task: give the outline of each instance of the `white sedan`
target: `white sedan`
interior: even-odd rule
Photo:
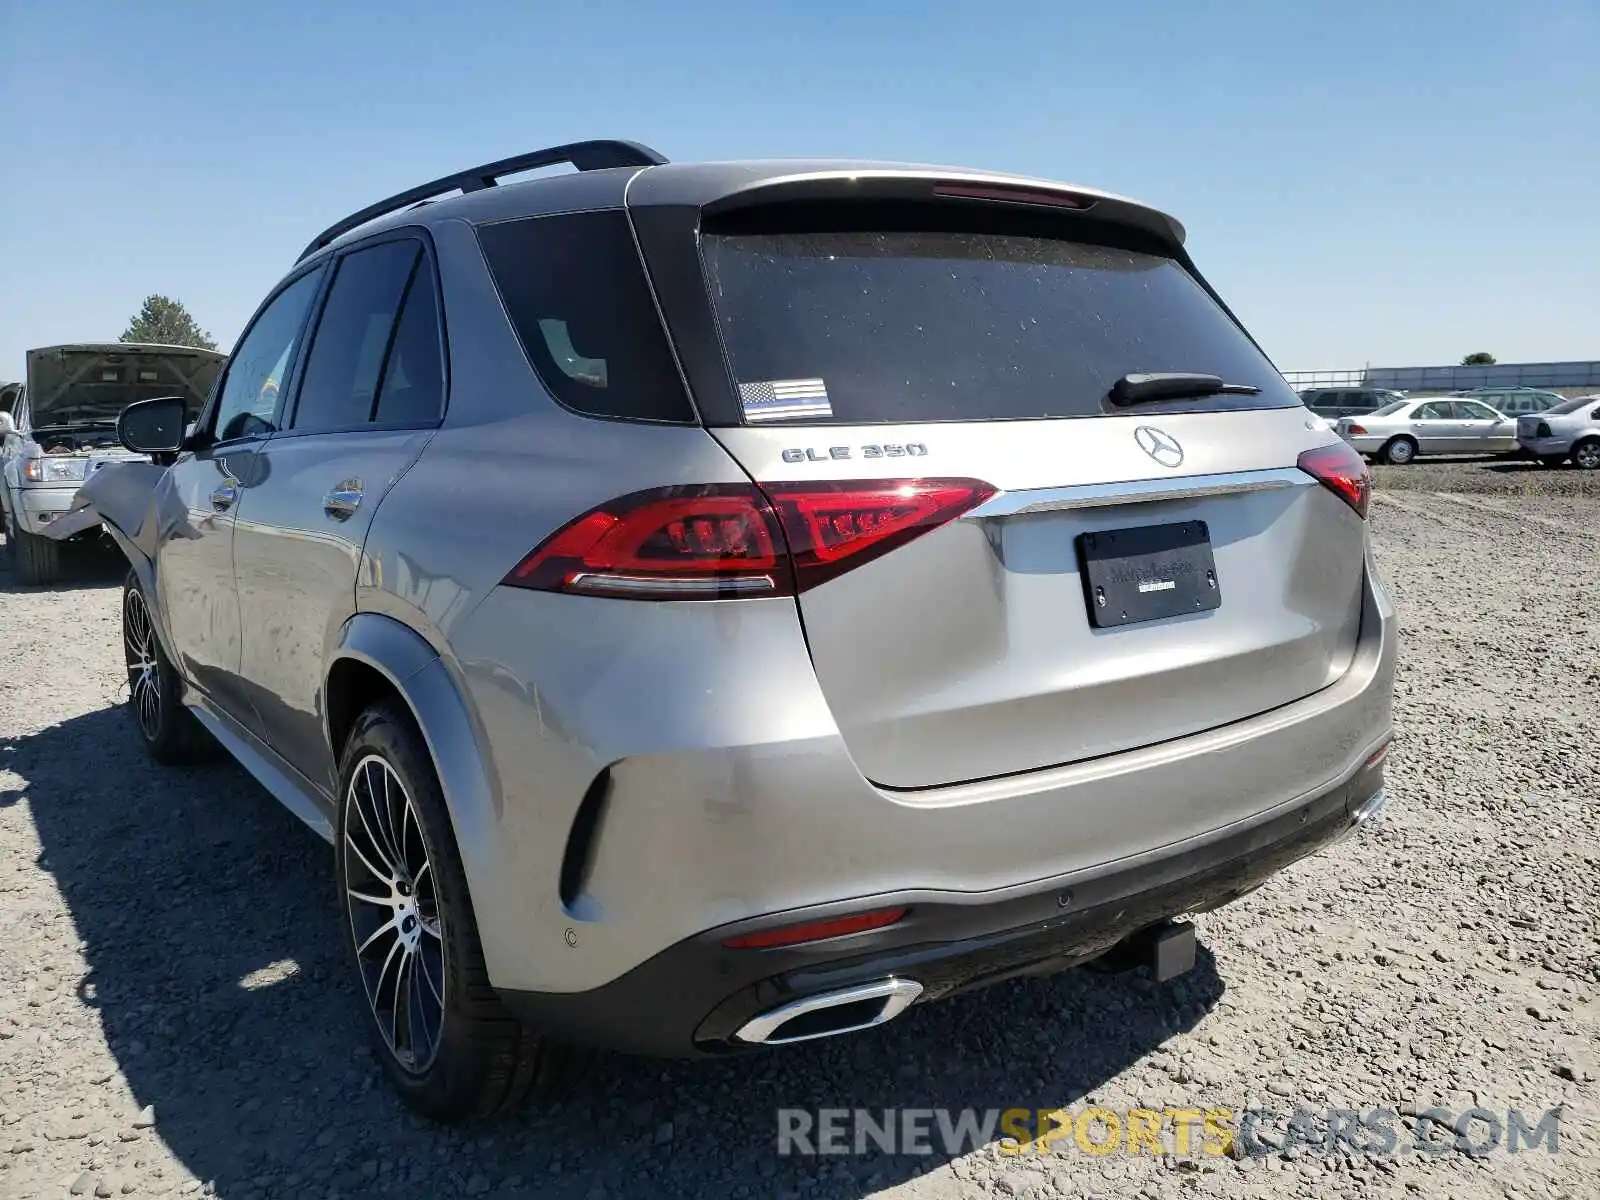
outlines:
[[[1516,423],[1508,416],[1479,401],[1454,397],[1446,398],[1397,401],[1362,416],[1338,418],[1334,430],[1358,452],[1386,463],[1404,465],[1420,455],[1510,454],[1518,450]]]

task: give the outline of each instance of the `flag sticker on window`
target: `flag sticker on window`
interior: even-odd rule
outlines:
[[[824,380],[815,378],[751,382],[739,384],[741,406],[745,421],[752,422],[818,417],[831,417],[832,411]]]

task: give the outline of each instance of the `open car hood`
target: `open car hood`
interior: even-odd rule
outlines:
[[[63,345],[27,351],[26,387],[31,428],[95,421],[114,422],[124,407],[137,400],[175,395],[184,397],[189,406],[189,421],[197,416],[227,356],[198,348],[119,343]]]

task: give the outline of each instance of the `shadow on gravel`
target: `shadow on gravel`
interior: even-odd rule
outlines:
[[[1050,1108],[1077,1100],[1200,1019],[1224,991],[1207,951],[1189,976],[1166,986],[1085,972],[1009,984],[922,1009],[870,1034],[729,1061],[680,1064],[606,1058],[559,1109],[529,1112],[468,1133],[425,1125],[400,1109],[364,1046],[356,994],[346,979],[333,897],[331,851],[229,762],[176,772],[148,763],[124,710],[104,709],[0,746],[0,765],[25,783],[0,795],[0,805],[28,801],[44,850],[41,861],[64,895],[91,968],[78,989],[83,1002],[98,1009],[107,1042],[140,1105],[154,1104],[159,1136],[188,1170],[228,1197],[482,1194],[593,1198],[630,1195],[852,1197],[910,1179],[944,1162],[936,1134],[932,1156],[778,1157],[778,1108]]]

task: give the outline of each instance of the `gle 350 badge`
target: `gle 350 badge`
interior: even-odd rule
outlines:
[[[782,451],[782,461],[789,463],[851,460],[858,457],[863,460],[905,457],[920,457],[929,454],[925,444],[918,442],[909,442],[902,444],[888,443],[860,445],[856,447],[844,446],[835,446],[823,448],[789,448]]]

